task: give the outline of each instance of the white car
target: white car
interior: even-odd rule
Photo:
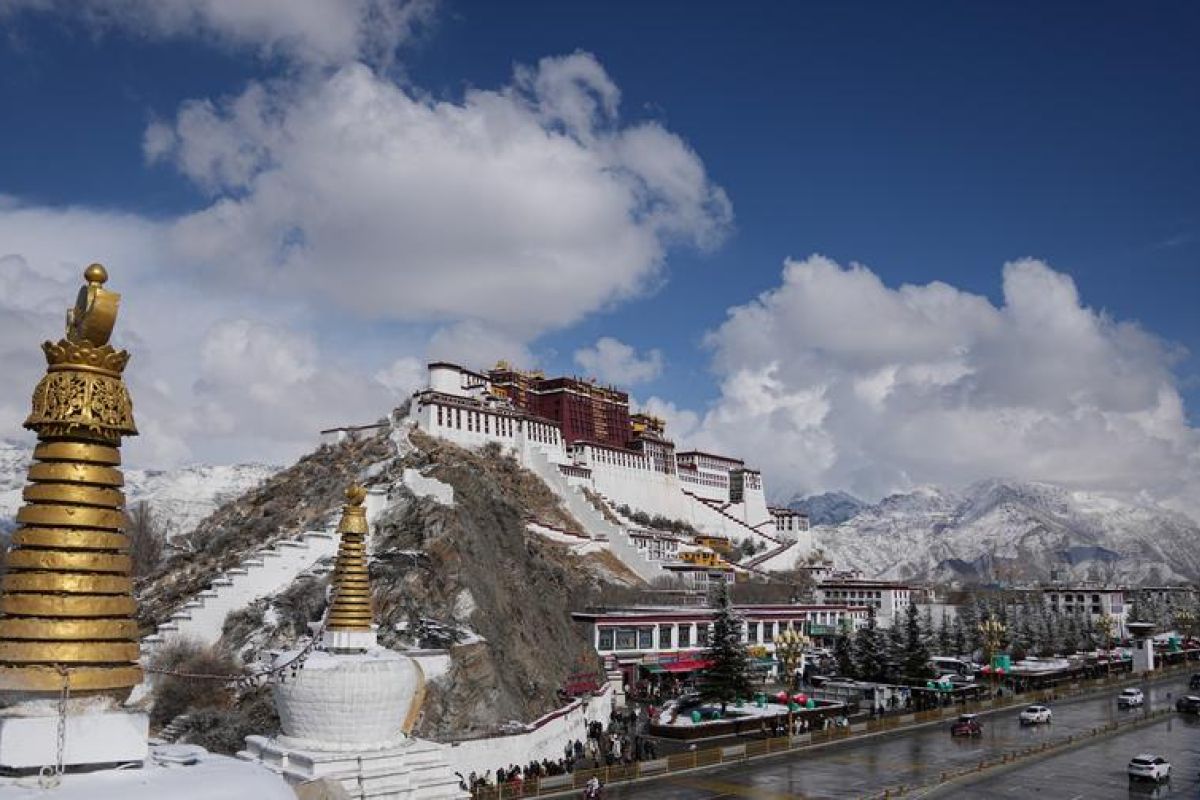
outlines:
[[[1041,705],[1032,705],[1021,711],[1018,718],[1021,725],[1033,725],[1046,723],[1050,723],[1052,719],[1052,713],[1050,709]]]
[[[1140,754],[1132,759],[1128,767],[1128,773],[1130,780],[1148,779],[1158,782],[1169,780],[1170,770],[1170,763],[1163,757],[1151,754]]]
[[[1135,688],[1128,688],[1121,691],[1117,698],[1118,707],[1139,707],[1143,705],[1144,701],[1144,696],[1142,690]]]

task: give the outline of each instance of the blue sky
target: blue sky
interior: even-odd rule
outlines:
[[[724,191],[732,219],[702,210],[656,235],[665,255],[616,294],[582,301],[576,314],[524,328],[506,318],[501,332],[549,371],[583,371],[576,354],[602,337],[615,337],[639,355],[660,350],[656,367],[632,389],[700,441],[730,445],[745,438],[720,419],[737,416],[737,363],[785,364],[777,375],[792,410],[816,385],[794,376],[804,369],[824,370],[823,397],[833,399],[832,383],[866,379],[820,360],[839,345],[819,348],[810,341],[776,341],[781,355],[736,350],[726,312],[780,288],[784,260],[823,254],[845,275],[851,262],[865,265],[893,300],[900,285],[940,282],[1005,309],[1005,263],[1035,258],[1055,277],[1069,277],[1095,325],[1135,323],[1158,340],[1143,358],[1140,344],[1115,346],[1131,362],[1111,374],[1130,375],[1149,359],[1148,386],[1164,382],[1184,400],[1182,428],[1155,436],[1188,440],[1163,457],[1164,472],[1197,469],[1193,427],[1200,402],[1200,324],[1194,311],[1200,250],[1200,78],[1200,7],[1166,2],[1147,9],[1121,3],[981,5],[763,3],[748,13],[720,3],[441,3],[395,37],[395,60],[350,55],[310,60],[234,21],[204,17],[206,2],[195,0],[206,26],[76,13],[65,3],[43,13],[0,1],[0,95],[9,123],[0,128],[0,192],[25,209],[115,211],[163,224],[255,191],[235,181],[218,187],[184,164],[191,141],[182,125],[181,104],[200,99],[220,108],[254,81],[294,103],[344,62],[365,62],[373,75],[421,102],[462,104],[469,88],[498,92],[513,84],[514,66],[578,52],[589,54],[620,94],[619,117],[599,123],[602,134],[651,122],[673,135],[703,165],[699,185]],[[359,319],[345,309],[293,314],[276,309],[323,351],[364,372],[379,369],[392,354],[417,358],[440,326],[473,318],[471,310],[422,320],[374,312]],[[945,476],[909,461],[878,474],[863,462],[889,459],[829,424],[796,422],[800,412],[783,425],[795,433],[796,460],[767,461],[781,473],[799,473],[796,489],[853,488],[869,494]],[[1062,468],[1089,449],[1023,476],[1139,492],[1135,478],[1078,474]],[[171,281],[226,300],[253,318],[255,295],[192,277],[179,265]],[[175,148],[148,160],[147,129],[156,123],[171,129]],[[1078,418],[1078,410],[1056,409],[1052,385],[1041,399],[1000,402]],[[984,463],[971,473],[1019,468],[1028,461],[1015,452],[1010,462]],[[190,445],[179,457],[218,458],[222,453]],[[1110,410],[1135,413],[1135,401],[1119,397]],[[788,368],[789,353],[808,352]],[[297,242],[313,235],[298,225]]]

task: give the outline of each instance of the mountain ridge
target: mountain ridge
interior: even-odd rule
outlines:
[[[1152,505],[1126,502],[1098,493],[1069,490],[1048,482],[988,479],[956,492],[927,486],[912,492],[892,494],[839,523],[814,526],[814,541],[842,568],[858,569],[871,577],[970,583],[986,582],[1043,581],[1051,579],[1116,581],[1137,584],[1195,581],[1200,577],[1200,524],[1182,513]]]

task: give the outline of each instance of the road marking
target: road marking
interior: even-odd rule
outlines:
[[[749,798],[753,800],[804,800],[807,795],[791,792],[783,794],[756,787],[722,781],[699,778],[677,778],[666,782],[686,787],[721,793],[726,796]]]

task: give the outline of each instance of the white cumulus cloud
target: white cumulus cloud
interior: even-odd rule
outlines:
[[[176,250],[208,276],[250,290],[321,296],[354,313],[404,320],[474,320],[522,339],[572,323],[593,310],[639,294],[656,283],[671,243],[712,246],[731,225],[731,207],[723,192],[708,179],[698,156],[678,137],[652,122],[623,124],[617,115],[617,89],[592,55],[578,53],[518,69],[513,83],[496,91],[472,90],[459,104],[418,98],[363,65],[348,66],[330,75],[268,86],[256,83],[231,100],[186,102],[167,132],[159,122],[147,137],[147,155],[169,162],[218,198],[207,208],[178,220],[172,232]]]
[[[379,64],[391,63],[396,48],[428,23],[435,5],[431,0],[0,0],[0,17],[18,12],[53,12],[100,32],[119,30],[153,39],[204,38],[226,47],[251,49],[268,58],[281,57],[304,64],[329,65],[360,59]]]
[[[647,351],[644,356],[639,355],[634,348],[612,337],[605,336],[598,339],[593,346],[579,349],[574,354],[574,361],[591,375],[607,383],[618,385],[632,385],[652,380],[661,374],[663,366],[663,357],[661,351],[654,349]]]
[[[943,283],[889,287],[865,266],[844,266],[816,256],[785,264],[781,285],[730,311],[727,320],[707,337],[722,395],[704,415],[693,441],[750,456],[768,472],[778,494],[845,488],[870,497],[928,482],[953,486],[993,476],[1046,480],[1134,496],[1140,492],[1191,510],[1200,481],[1200,434],[1188,425],[1171,367],[1178,353],[1135,324],[1116,320],[1084,304],[1071,277],[1033,259],[1004,266],[1002,305]]]

